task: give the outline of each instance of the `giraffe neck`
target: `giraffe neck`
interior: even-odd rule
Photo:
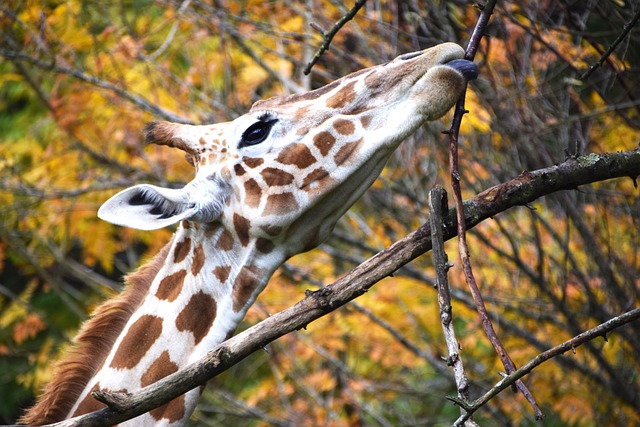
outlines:
[[[129,392],[148,385],[198,359],[215,346],[230,337],[259,293],[263,290],[275,269],[284,262],[284,256],[264,239],[239,239],[230,231],[218,224],[204,226],[184,221],[176,232],[162,267],[151,283],[148,292],[137,309],[130,318],[97,373],[86,385],[70,412],[69,416],[76,416],[102,407],[89,394],[95,389]],[[164,406],[131,421],[135,425],[155,425],[161,420],[180,424],[188,418],[196,405],[200,390],[193,390]]]

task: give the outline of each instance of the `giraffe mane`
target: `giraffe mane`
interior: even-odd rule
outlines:
[[[69,412],[88,382],[103,363],[105,358],[132,314],[141,304],[153,280],[159,271],[168,253],[171,243],[169,243],[150,261],[125,278],[125,290],[117,297],[105,302],[98,307],[89,320],[85,322],[70,348],[65,353],[65,358],[55,364],[53,378],[47,385],[35,404],[17,422],[30,425],[39,425],[48,424],[62,420]]]

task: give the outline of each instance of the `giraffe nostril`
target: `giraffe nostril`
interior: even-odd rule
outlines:
[[[412,59],[421,55],[422,55],[423,52],[419,51],[417,52],[413,52],[409,53],[399,56],[399,59],[402,60],[407,60]]]

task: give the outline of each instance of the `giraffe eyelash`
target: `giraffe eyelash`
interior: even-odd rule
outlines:
[[[277,120],[277,114],[274,112],[267,110],[268,111],[264,111],[256,118],[260,121],[264,121]]]
[[[242,134],[238,147],[241,148],[260,144],[268,137],[272,127],[279,119],[273,118],[266,120],[261,119],[266,115],[262,115],[259,120],[250,125]]]

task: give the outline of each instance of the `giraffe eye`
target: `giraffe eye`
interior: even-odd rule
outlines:
[[[241,140],[239,144],[239,148],[247,146],[257,145],[265,140],[269,134],[271,128],[277,121],[277,119],[271,119],[273,120],[261,121],[263,120],[254,123],[246,129],[242,135]]]

